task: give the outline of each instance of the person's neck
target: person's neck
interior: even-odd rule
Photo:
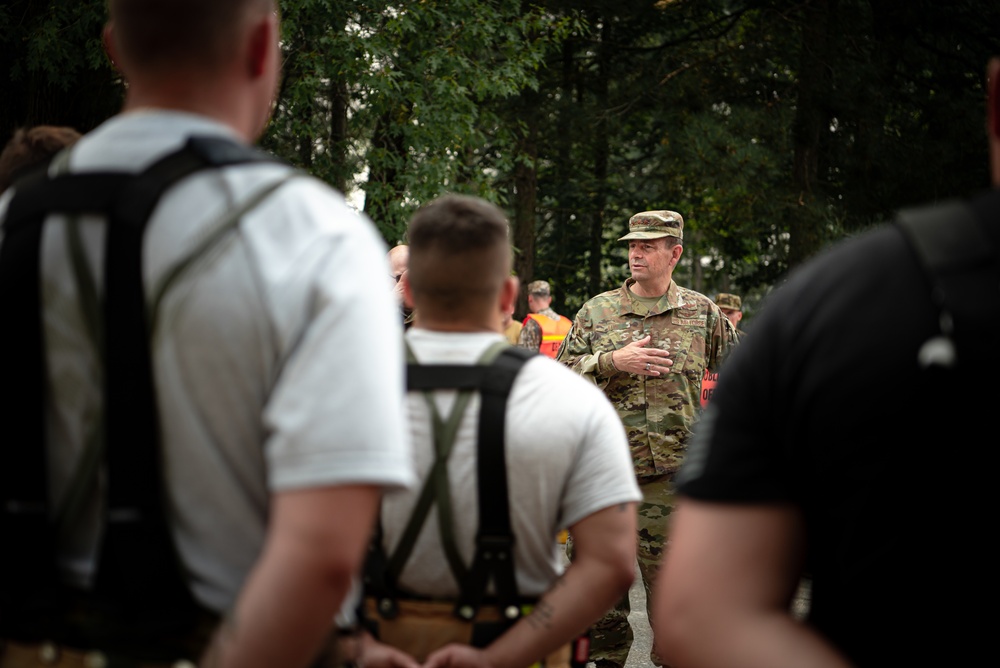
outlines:
[[[664,278],[654,281],[641,281],[635,280],[629,287],[636,296],[651,298],[663,296],[668,290],[672,279],[671,274],[667,274]]]
[[[229,127],[248,143],[253,143],[255,131],[250,115],[248,105],[240,94],[222,81],[201,84],[198,79],[182,79],[176,76],[162,78],[153,85],[131,84],[122,111],[127,113],[150,109],[189,113],[211,119]]]
[[[445,333],[502,333],[504,327],[500,318],[488,321],[484,319],[480,320],[463,319],[455,320],[450,319],[446,320],[430,318],[422,315],[420,309],[416,307],[412,328]]]

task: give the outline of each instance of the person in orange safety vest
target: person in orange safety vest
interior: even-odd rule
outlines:
[[[560,346],[571,328],[572,321],[551,309],[552,298],[550,285],[547,281],[537,280],[528,284],[528,301],[529,313],[523,322],[517,346],[537,351],[551,358],[555,358]]]

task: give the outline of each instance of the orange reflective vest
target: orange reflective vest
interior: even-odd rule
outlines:
[[[528,315],[524,322],[527,323],[528,318],[535,320],[540,325],[542,332],[542,340],[539,351],[543,354],[551,358],[555,358],[562,342],[568,333],[572,325],[572,321],[565,317],[560,315],[558,320],[553,320],[545,315],[532,313]]]
[[[718,380],[718,372],[705,369],[702,381],[700,402],[703,409],[706,407],[711,399]]]

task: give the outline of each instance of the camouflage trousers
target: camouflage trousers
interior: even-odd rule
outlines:
[[[658,568],[667,542],[667,522],[675,504],[675,497],[671,480],[673,476],[659,476],[654,478],[642,478],[638,480],[643,499],[638,508],[638,534],[637,557],[639,570],[646,596],[646,609],[652,626],[652,593]],[[590,661],[597,663],[598,668],[621,668],[625,665],[633,640],[633,630],[627,620],[631,610],[628,593],[608,613],[591,628],[591,644]],[[664,662],[652,651],[649,658],[655,666],[665,666]],[[567,544],[568,555],[572,558],[571,537]]]

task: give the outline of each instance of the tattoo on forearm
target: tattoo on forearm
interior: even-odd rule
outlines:
[[[543,600],[536,605],[531,615],[525,619],[535,630],[547,630],[551,628],[553,618],[555,614],[555,609],[551,604]]]

